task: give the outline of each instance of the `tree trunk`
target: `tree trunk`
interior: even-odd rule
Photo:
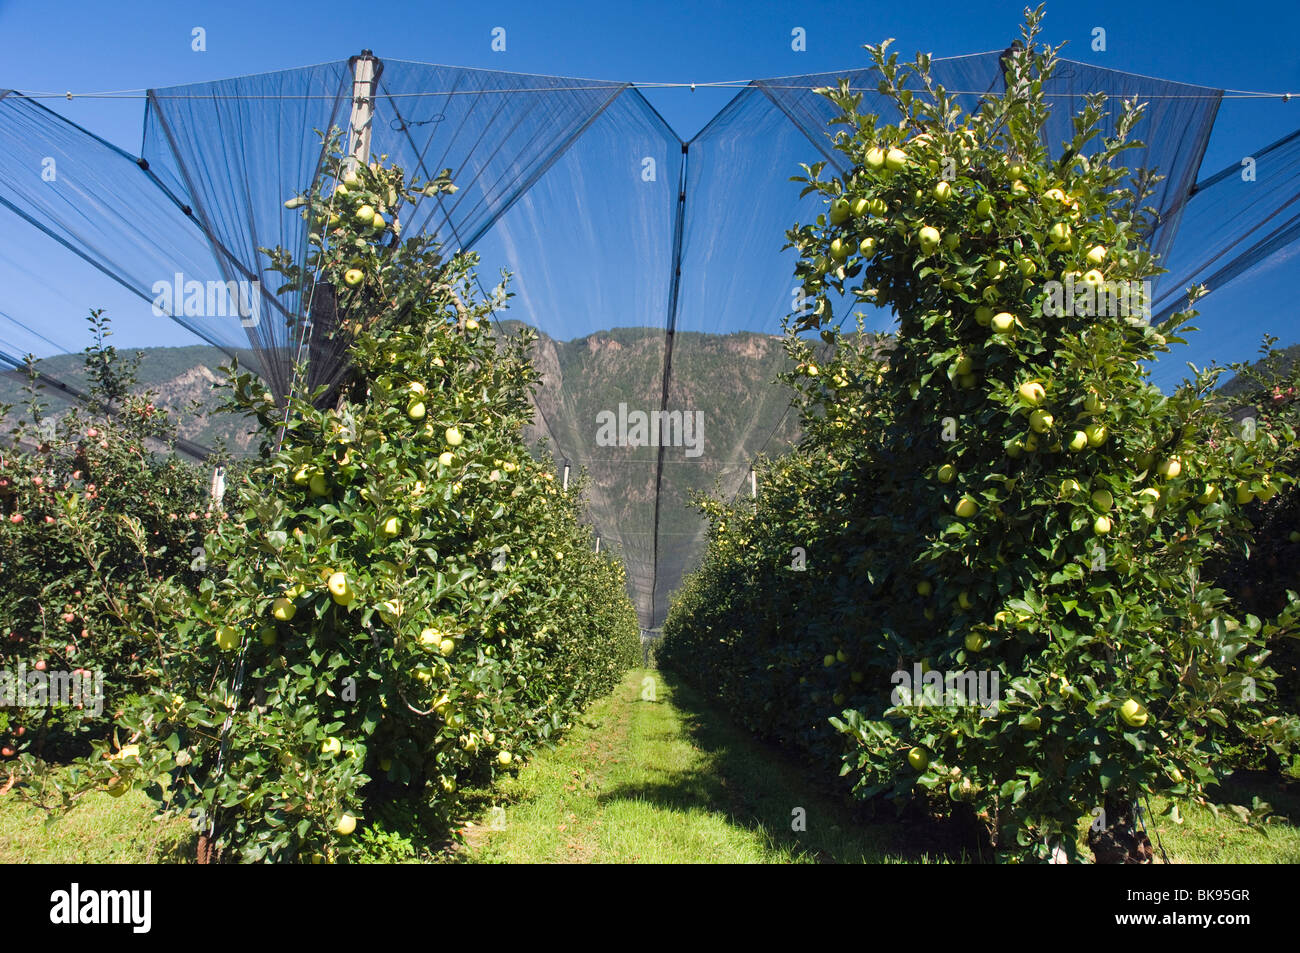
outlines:
[[[1152,862],[1153,848],[1145,832],[1137,831],[1133,800],[1123,795],[1106,796],[1101,821],[1106,825],[1098,829],[1090,829],[1087,840],[1088,845],[1093,852],[1095,862],[1099,864],[1146,864]]]

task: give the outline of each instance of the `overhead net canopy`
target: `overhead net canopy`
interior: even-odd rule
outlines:
[[[0,301],[0,359],[17,366],[25,353],[75,349],[83,310],[68,310],[68,291],[95,273],[112,277],[119,296],[155,315],[151,329],[186,329],[167,344],[205,343],[254,366],[278,396],[292,387],[294,360],[310,355],[310,384],[329,383],[342,369],[342,356],[311,334],[307,300],[281,288],[259,248],[306,249],[306,222],[283,201],[312,187],[323,166],[321,131],[348,128],[359,96],[372,106],[370,151],[423,180],[448,167],[460,191],[424,200],[401,214],[404,234],[423,233],[481,256],[479,278],[486,296],[507,268],[512,296],[496,318],[537,328],[536,362],[542,374],[532,437],[546,439],[560,466],[589,473],[590,515],[603,545],[621,551],[645,628],[663,621],[670,593],[702,549],[704,525],[688,504],[693,493],[748,494],[755,457],[780,451],[798,436],[788,391],[773,379],[787,365],[780,330],[801,296],[784,232],[824,211],[817,195],[799,198],[800,163],[828,162],[828,171],[845,171],[833,146],[835,107],[814,89],[847,79],[885,123],[895,121],[872,69],[858,69],[752,81],[689,143],[677,135],[635,87],[628,84],[370,59],[375,81],[358,92],[354,60],[148,92],[141,157],[131,156],[18,92],[0,95],[0,203],[10,211],[0,244],[0,274],[11,278]],[[1195,184],[1223,92],[1064,61],[1046,88],[1055,105],[1046,144],[1058,152],[1088,92],[1148,103],[1126,164],[1163,175],[1149,203],[1158,213],[1152,241],[1172,272],[1157,285],[1157,310],[1180,306],[1188,283],[1209,284],[1192,359],[1247,360],[1265,331],[1295,342],[1281,277],[1297,247],[1300,133],[1259,151],[1257,180],[1245,183],[1233,168]],[[999,53],[933,60],[933,77],[970,109],[1003,87]],[[1155,366],[1156,382],[1168,387],[1184,375],[1186,350]],[[189,294],[190,282],[232,291],[226,302]],[[887,332],[894,321],[887,311],[868,311],[867,329]],[[850,304],[840,300],[834,315],[853,320]],[[58,175],[41,175],[52,158]]]

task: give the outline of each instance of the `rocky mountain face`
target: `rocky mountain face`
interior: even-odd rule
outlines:
[[[668,595],[702,549],[704,524],[691,506],[692,495],[748,492],[750,463],[761,450],[777,453],[797,437],[797,415],[789,411],[790,391],[773,381],[787,363],[780,337],[753,333],[715,334],[677,333],[670,343],[663,329],[635,328],[604,331],[567,342],[541,336],[534,349],[534,362],[543,380],[532,400],[537,413],[525,437],[550,449],[561,469],[567,463],[574,485],[584,472],[589,514],[605,546],[622,551],[646,628],[666,612]],[[156,402],[172,411],[183,437],[209,448],[226,446],[236,457],[256,452],[258,440],[244,420],[216,412],[227,354],[212,347],[145,348],[138,368],[139,388],[154,391]],[[38,369],[81,390],[86,386],[81,354],[41,359]],[[0,404],[22,405],[24,376],[17,371],[0,373]],[[40,394],[50,416],[66,412],[72,400],[48,387]],[[241,366],[256,367],[253,355],[240,353]],[[665,392],[665,366],[672,368]],[[23,412],[17,405],[9,418]]]

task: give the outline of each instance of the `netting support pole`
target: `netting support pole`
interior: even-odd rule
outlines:
[[[570,466],[567,462],[564,466],[563,477],[563,491],[568,492],[569,482]]]
[[[756,498],[756,472],[751,468],[750,475],[751,498]]]
[[[368,163],[370,156],[375,97],[375,58],[370,50],[363,50],[359,56],[353,59],[353,73],[354,77],[352,105],[349,121],[349,155],[346,165],[346,171],[353,171],[358,165]]]

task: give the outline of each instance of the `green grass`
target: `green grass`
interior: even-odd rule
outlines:
[[[375,830],[366,857],[379,862],[417,862],[442,859],[479,863],[789,863],[832,862],[901,863],[978,860],[978,851],[953,854],[952,832],[934,826],[865,819],[850,803],[809,781],[814,777],[780,751],[757,741],[688,687],[654,670],[635,670],[608,697],[596,703],[554,749],[544,751],[492,791],[475,792],[463,845],[450,853],[408,849],[407,839]],[[118,799],[98,791],[85,796],[69,814],[46,824],[46,813],[10,793],[0,795],[0,863],[168,863],[192,860],[195,837],[185,819],[156,820],[148,799],[134,789]],[[1218,816],[1207,807],[1181,803],[1182,825],[1161,814],[1169,802],[1154,798],[1152,827],[1172,863],[1300,863],[1300,782],[1240,771],[1212,793]],[[1269,803],[1270,811],[1255,810],[1249,824],[1230,807],[1253,808],[1257,799]],[[793,809],[803,808],[807,829],[792,831]],[[642,696],[653,685],[653,701]]]
[[[0,864],[35,863],[175,863],[193,860],[195,836],[184,819],[156,820],[151,804],[140,791],[132,790],[117,798],[97,790],[83,797],[68,814],[47,823],[46,811],[20,799],[12,792],[0,796]]]
[[[1212,801],[1218,809],[1218,816],[1208,807],[1185,803],[1179,805],[1183,820],[1181,826],[1159,813],[1168,807],[1168,799],[1152,799],[1152,808],[1155,812],[1153,846],[1157,833],[1172,864],[1206,863],[1223,864],[1300,863],[1300,784],[1283,782],[1265,775],[1247,775],[1240,772],[1212,791]],[[1257,797],[1269,805],[1272,812],[1256,814],[1249,825],[1231,809],[1232,804],[1249,810]],[[1157,846],[1156,857],[1160,861],[1160,852]]]
[[[928,860],[901,824],[857,823],[843,804],[805,783],[800,769],[714,713],[706,714],[696,693],[654,671],[636,670],[608,697],[591,708],[583,722],[551,751],[543,753],[497,790],[499,830],[492,830],[493,815],[486,809],[468,830],[461,858],[470,862],[729,863],[897,862]],[[791,830],[795,808],[805,811],[806,831]],[[643,699],[643,687],[653,685],[655,701]]]

